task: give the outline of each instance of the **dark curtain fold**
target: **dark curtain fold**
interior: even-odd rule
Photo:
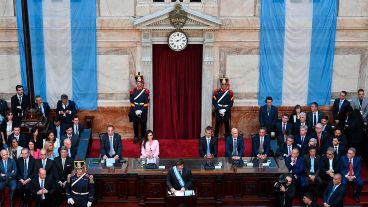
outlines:
[[[166,45],[153,45],[153,93],[154,127],[155,136],[161,139],[185,139],[196,138],[200,135],[201,115],[201,99],[202,77],[202,45],[188,45],[186,49],[180,52],[173,51]]]

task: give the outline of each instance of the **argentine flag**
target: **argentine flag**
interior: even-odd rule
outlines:
[[[330,103],[336,29],[336,21],[338,6],[338,0],[263,0],[261,7],[260,61],[259,104],[263,106],[266,96],[272,96],[276,105],[285,105],[290,106],[298,104],[305,105],[316,102],[320,105],[329,105]]]
[[[28,0],[28,12],[30,28],[30,32],[32,59],[35,95],[40,95],[44,100],[48,101],[51,107],[55,108],[61,94],[67,94],[71,100],[75,101],[79,109],[88,109],[93,110],[97,109],[97,74],[96,31],[96,4],[95,0]],[[26,71],[21,2],[23,0],[16,0],[16,7],[21,70],[22,83],[26,90]]]

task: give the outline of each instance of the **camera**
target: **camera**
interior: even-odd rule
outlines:
[[[287,186],[286,185],[288,181],[286,178],[288,176],[287,174],[284,174],[280,175],[280,176],[278,180],[274,185],[274,191],[279,192],[281,187],[284,186],[286,188]]]

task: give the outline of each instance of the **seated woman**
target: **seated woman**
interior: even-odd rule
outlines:
[[[50,141],[46,141],[44,145],[44,149],[46,150],[46,157],[49,159],[54,160],[54,157],[55,159],[58,155],[58,149],[56,149],[54,148],[54,144]]]
[[[40,149],[36,148],[35,147],[35,142],[32,140],[30,140],[28,144],[29,151],[31,156],[35,159],[40,159]]]
[[[155,138],[152,130],[147,130],[144,139],[142,143],[141,150],[141,158],[158,158],[159,154],[159,143],[157,139]]]
[[[11,141],[11,145],[8,149],[9,155],[9,157],[15,160],[17,160],[20,156],[21,158],[21,152],[23,148],[20,146],[19,145],[17,139],[14,137]]]
[[[7,149],[8,147],[6,141],[8,136],[12,134],[13,132],[14,126],[15,126],[13,122],[13,114],[10,110],[6,115],[6,117],[1,124],[0,129],[2,136],[2,147],[3,149]]]
[[[58,150],[63,143],[61,143],[59,138],[55,137],[55,134],[51,131],[50,130],[47,134],[46,142],[47,141],[48,141],[52,143],[53,145],[53,147],[57,154],[58,154]],[[45,149],[47,149],[46,147]]]
[[[30,141],[31,139],[34,143],[35,149],[42,149],[44,143],[44,139],[40,136],[39,131],[37,128],[32,128],[31,132]]]

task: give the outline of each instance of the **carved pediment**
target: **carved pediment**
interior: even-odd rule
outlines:
[[[134,21],[134,26],[139,29],[148,29],[171,30],[175,28],[170,24],[169,13],[175,9],[175,4],[171,4],[170,6],[164,9],[148,15],[139,18]],[[198,11],[193,10],[186,6],[182,4],[182,10],[187,13],[187,20],[185,26],[181,29],[218,29],[222,23],[220,19],[203,13]]]

